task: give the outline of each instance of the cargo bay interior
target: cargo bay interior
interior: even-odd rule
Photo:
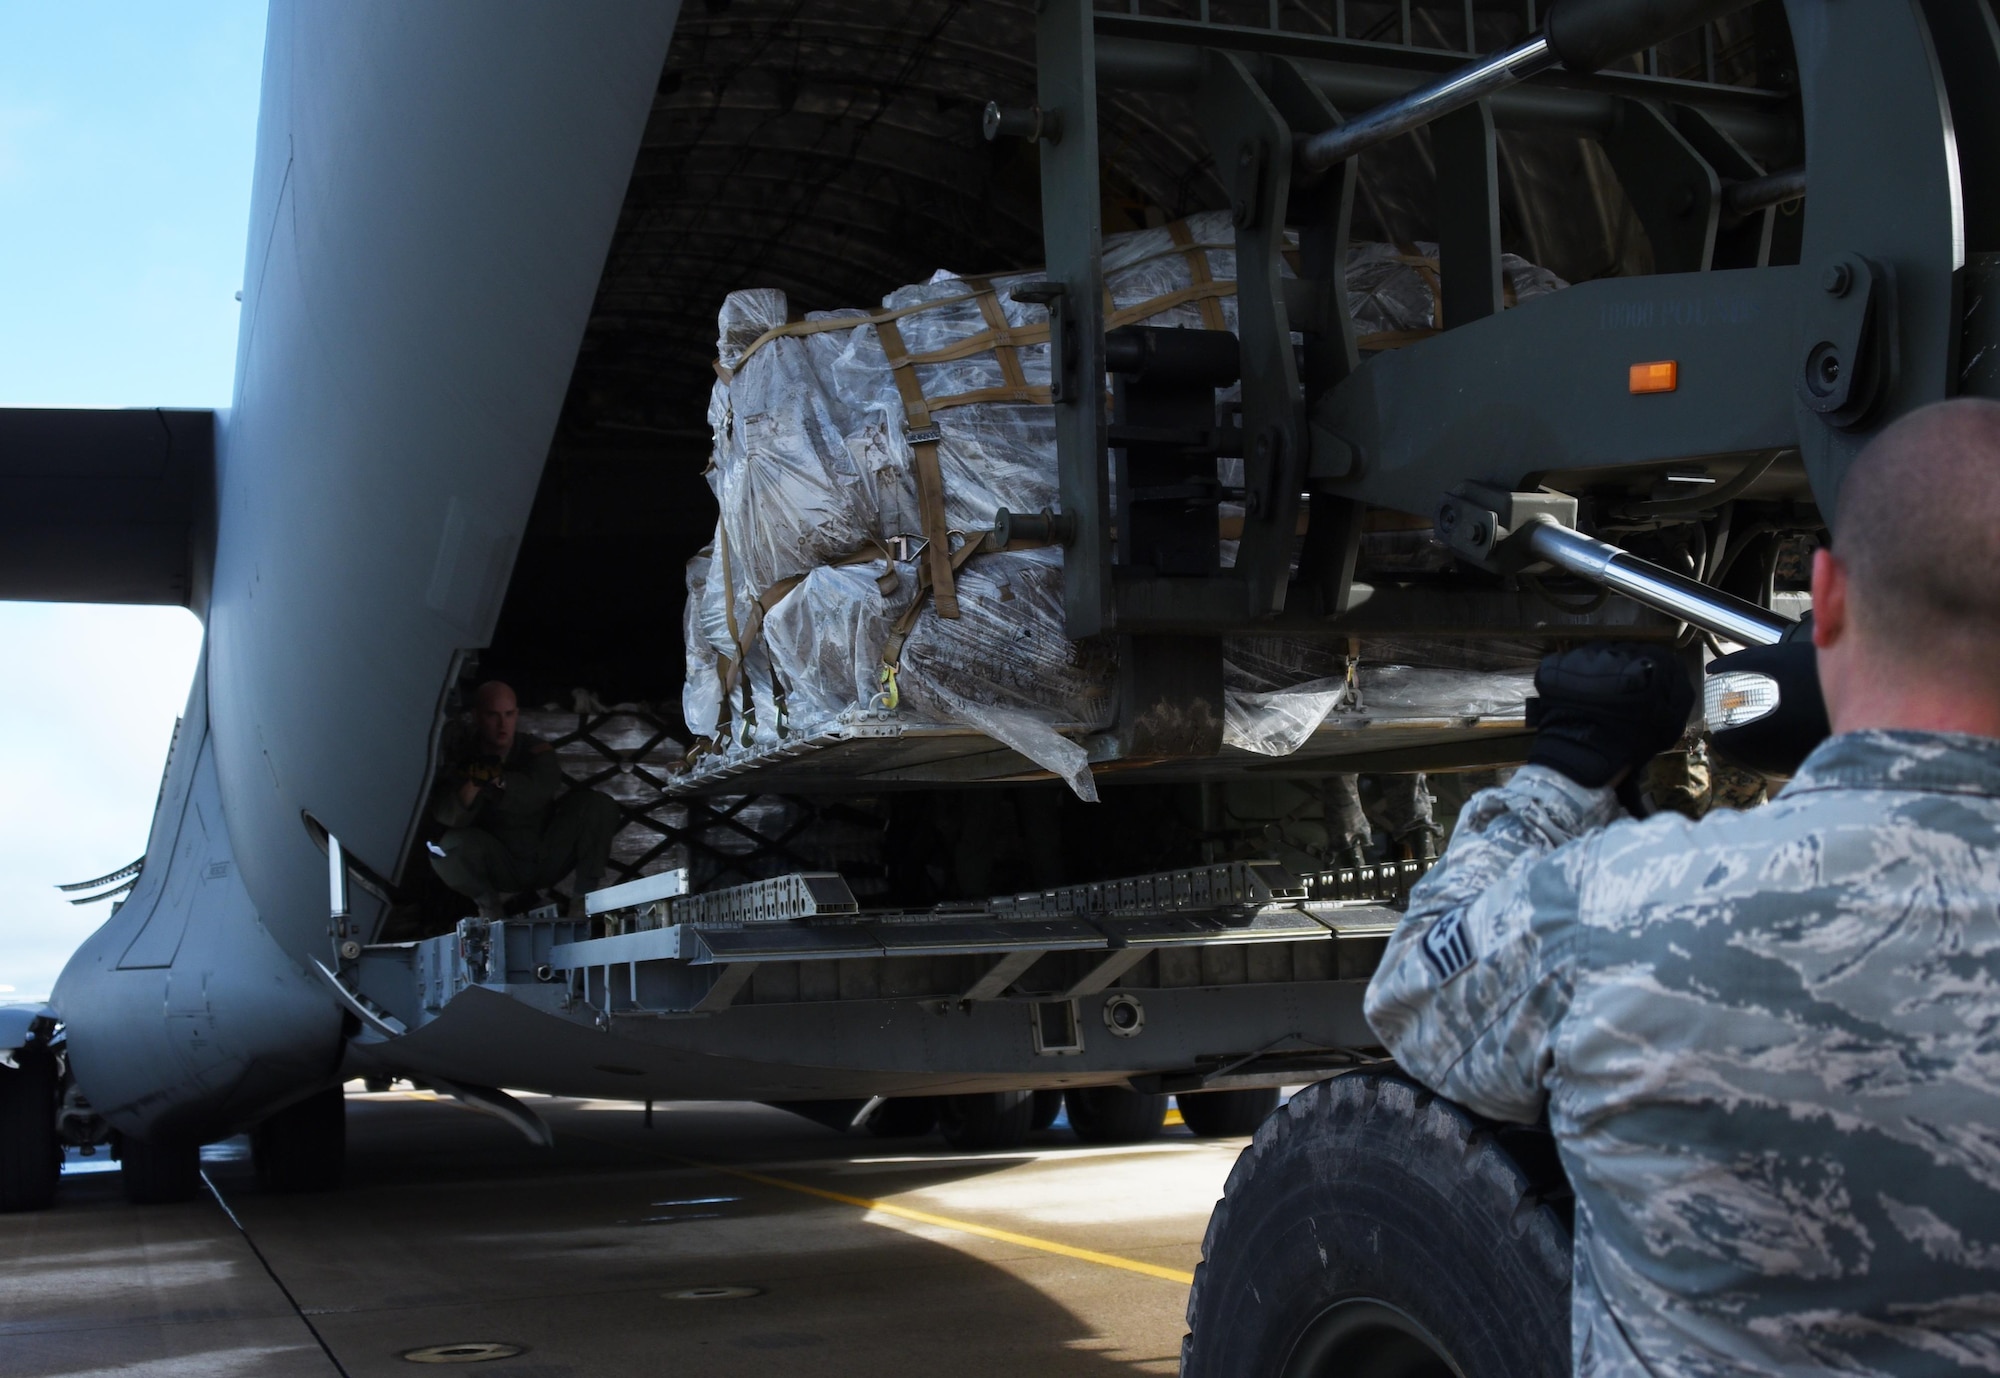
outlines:
[[[1381,826],[1395,774],[1426,769],[1443,823],[1479,776],[1459,773],[1516,758],[1519,714],[1471,747],[1326,760],[1237,754],[1227,767],[1163,782],[1099,761],[1096,805],[1024,760],[973,785],[944,768],[870,780],[865,750],[820,775],[751,770],[691,794],[682,775],[693,736],[683,721],[685,565],[716,533],[710,393],[717,381],[717,313],[731,292],[778,288],[791,316],[850,307],[873,312],[891,291],[937,273],[1017,272],[1041,261],[1042,204],[1036,141],[983,135],[982,109],[1035,103],[1035,6],[1028,0],[812,0],[690,0],[673,40],[493,644],[466,666],[458,690],[497,676],[517,686],[526,729],[556,741],[570,779],[612,793],[626,813],[609,878],[686,865],[697,889],[797,870],[841,870],[864,903],[920,904],[1256,855],[1304,868],[1347,864],[1342,806],[1366,805],[1373,861],[1421,849]],[[1804,475],[1788,453],[1701,475],[1555,475],[1558,487],[1627,508],[1626,545],[1750,593],[1795,575],[1807,510],[1783,521],[1754,507],[1798,509]],[[1563,284],[1655,271],[1655,246],[1600,136],[1557,124],[1501,128],[1498,143],[1501,248]],[[1270,28],[1324,37],[1330,55],[1363,66],[1433,70],[1517,41],[1534,22],[1534,0],[1124,0],[1098,9],[1219,26],[1247,50]],[[1172,226],[1229,203],[1229,192],[1182,96],[1170,91],[1106,86],[1100,104],[1104,235]],[[1423,284],[1439,232],[1439,179],[1428,130],[1362,155],[1350,239],[1385,251],[1406,284]],[[1632,76],[1671,90],[1734,86],[1787,100],[1789,39],[1780,5],[1768,2],[1636,60]],[[1357,578],[1439,590],[1490,579],[1443,558],[1425,520],[1383,510],[1369,514]],[[1801,201],[1723,224],[1714,266],[1796,261]],[[462,906],[429,878],[418,845],[405,861],[390,938],[442,930]],[[1548,642],[1490,637],[1429,640],[1422,654],[1440,668],[1521,673]],[[1673,481],[1742,484],[1728,568],[1714,524],[1672,511]],[[1381,659],[1374,647],[1344,636],[1316,643],[1328,666]],[[1587,601],[1560,586],[1534,589],[1554,609]],[[1758,150],[1768,169],[1796,164],[1797,148]],[[1370,769],[1360,801],[1347,782]]]

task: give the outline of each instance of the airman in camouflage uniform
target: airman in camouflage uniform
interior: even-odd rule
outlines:
[[[1905,417],[1856,462],[1841,492],[1838,558],[1821,551],[1814,584],[1819,671],[1835,730],[1770,803],[1751,812],[1628,819],[1612,787],[1673,734],[1623,758],[1556,750],[1468,802],[1444,859],[1417,888],[1366,997],[1369,1021],[1407,1071],[1442,1094],[1496,1119],[1529,1123],[1546,1113],[1577,1196],[1572,1338],[1579,1375],[1944,1374],[2000,1372],[2000,649],[2000,484],[2000,405],[1956,402]]]

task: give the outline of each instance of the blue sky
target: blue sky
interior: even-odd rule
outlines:
[[[230,402],[265,20],[263,0],[204,0],[199,4],[0,1],[0,406],[117,407],[162,404],[225,407]],[[142,853],[172,724],[184,703],[199,643],[200,625],[185,610],[0,603],[0,1003],[44,994],[69,953],[106,915],[108,904],[73,909],[51,887],[111,871]]]

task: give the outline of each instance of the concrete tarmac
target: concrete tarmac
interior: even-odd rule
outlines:
[[[1062,1375],[1097,1378],[1176,1371],[1188,1283],[1208,1215],[1244,1140],[1195,1140],[1177,1125],[1146,1146],[1089,1149],[1060,1125],[1010,1153],[958,1154],[939,1139],[891,1140],[833,1132],[769,1107],[705,1103],[658,1105],[651,1130],[632,1104],[529,1098],[557,1132],[554,1150],[536,1149],[506,1125],[423,1093],[350,1091],[348,1185],[337,1193],[288,1197],[259,1191],[242,1140],[209,1149],[206,1172],[241,1229],[214,1199],[152,1209],[124,1205],[115,1171],[67,1173],[56,1210],[0,1219],[0,1374],[25,1378],[333,1378],[430,1372],[407,1355],[430,1348],[499,1378],[642,1375]]]

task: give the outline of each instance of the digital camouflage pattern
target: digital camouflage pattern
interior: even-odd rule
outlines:
[[[1882,731],[1845,734],[1823,743],[1783,792],[1755,812],[1625,819],[1613,796],[1535,766],[1470,799],[1445,857],[1418,886],[1366,997],[1369,1021],[1407,1071],[1443,1094],[1493,1118],[1532,1122],[1546,1109],[1578,1198],[1573,1337],[1578,1375],[1950,1374],[2000,1372],[2000,741],[1951,734]]]

